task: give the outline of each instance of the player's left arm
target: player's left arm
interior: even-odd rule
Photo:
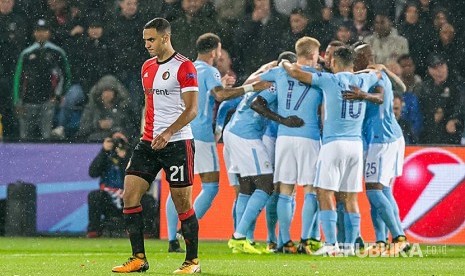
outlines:
[[[263,65],[256,71],[250,75],[244,83],[244,85],[247,84],[254,83],[252,82],[260,81],[262,80],[260,75],[269,70],[272,68],[277,66],[277,61],[272,61]]]
[[[385,89],[380,86],[376,86],[371,94],[363,91],[358,87],[354,86],[350,86],[351,90],[347,91],[343,94],[343,98],[346,100],[363,100],[371,102],[377,104],[382,104],[384,101],[384,90]]]
[[[372,68],[379,71],[383,71],[386,73],[393,85],[393,89],[396,91],[399,91],[403,93],[407,90],[406,86],[400,78],[394,73],[387,68],[386,67],[385,65],[381,64],[373,64],[375,65],[370,65],[369,68]]]

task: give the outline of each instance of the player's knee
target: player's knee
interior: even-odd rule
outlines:
[[[245,178],[240,178],[240,186],[239,191],[241,194],[250,195],[252,194],[255,189],[255,185],[250,181],[250,177],[243,177]]]
[[[271,183],[260,183],[260,182],[256,184],[257,189],[263,190],[265,192],[269,195],[273,195],[272,194],[274,190],[274,185]]]

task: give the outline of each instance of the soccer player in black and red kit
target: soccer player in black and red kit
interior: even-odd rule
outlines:
[[[186,274],[201,273],[198,257],[198,221],[192,206],[192,187],[194,176],[194,146],[192,133],[189,122],[193,120],[197,113],[197,96],[198,92],[197,73],[193,63],[173,49],[170,38],[170,23],[162,18],[155,18],[146,24],[143,31],[145,46],[152,58],[148,59],[142,66],[141,75],[145,96],[145,119],[144,132],[140,141],[136,146],[126,171],[123,200],[124,204],[123,213],[132,248],[132,255],[127,262],[112,269],[113,272],[143,272],[149,268],[145,252],[143,234],[142,208],[140,202],[141,197],[147,190],[159,171],[163,168],[170,186],[170,190],[181,224],[182,233],[186,243],[186,257],[182,266],[173,272],[177,274]]]

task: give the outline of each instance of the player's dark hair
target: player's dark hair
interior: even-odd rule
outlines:
[[[346,45],[342,42],[338,40],[335,40],[331,41],[328,45],[328,46],[337,47],[341,47]]]
[[[335,50],[333,54],[333,58],[337,60],[339,64],[345,67],[352,65],[354,61],[355,56],[353,50],[346,46],[342,47],[341,47]]]
[[[145,24],[144,29],[157,29],[155,30],[159,33],[161,32],[170,33],[171,31],[171,27],[170,22],[163,18],[154,18]]]
[[[196,47],[197,53],[202,54],[207,53],[217,48],[221,42],[221,40],[216,34],[210,33],[207,33],[200,35],[196,42]]]
[[[282,61],[281,60],[285,59],[293,63],[297,62],[297,57],[295,53],[289,51],[285,51],[279,54],[277,62],[278,64]]]

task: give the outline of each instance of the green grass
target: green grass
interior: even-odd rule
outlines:
[[[423,257],[372,258],[344,257],[335,258],[300,255],[284,255],[280,254],[266,255],[254,255],[232,254],[227,247],[226,242],[219,242],[201,241],[199,252],[204,275],[284,275],[292,276],[297,275],[436,275],[465,275],[465,247],[453,246],[447,246],[436,250],[435,255],[431,247],[421,246]],[[113,266],[122,264],[129,256],[130,250],[129,241],[125,239],[48,238],[0,238],[0,275],[4,276],[47,275],[57,275],[61,276],[76,275],[112,275],[111,270]],[[184,259],[184,254],[167,254],[167,241],[151,240],[146,240],[146,249],[150,266],[146,274],[157,275],[168,275],[181,264]]]

